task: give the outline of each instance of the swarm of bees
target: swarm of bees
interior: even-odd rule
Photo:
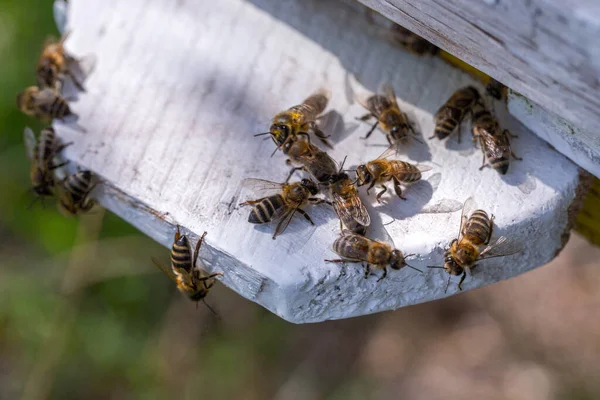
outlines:
[[[279,150],[287,157],[286,164],[292,167],[284,184],[254,178],[244,179],[243,186],[249,189],[271,192],[264,197],[243,202],[240,206],[253,206],[247,221],[255,225],[278,221],[271,238],[275,239],[284,232],[297,212],[313,225],[313,220],[303,208],[309,204],[327,204],[332,206],[340,222],[340,236],[333,242],[332,250],[342,258],[324,260],[335,263],[362,263],[365,270],[365,278],[370,277],[372,268],[383,271],[377,282],[387,277],[389,266],[393,271],[408,267],[423,272],[407,263],[407,256],[388,241],[366,237],[372,220],[369,212],[359,195],[359,187],[366,186],[366,195],[376,186],[381,189],[374,197],[379,204],[387,189],[387,184],[392,183],[396,197],[406,201],[402,187],[422,180],[422,175],[433,167],[415,164],[397,158],[400,149],[410,145],[412,140],[424,145],[408,115],[401,110],[392,87],[384,83],[378,92],[358,102],[369,112],[358,120],[365,121],[374,118],[375,122],[362,139],[367,139],[378,126],[385,135],[390,147],[377,158],[359,164],[355,170],[344,170],[345,159],[340,165],[326,152],[311,141],[311,133],[327,146],[332,147],[318,121],[328,104],[329,92],[321,88],[302,103],[279,113],[273,118],[269,131],[254,136],[270,135],[276,146],[273,155]],[[514,136],[502,129],[477,89],[471,86],[458,90],[443,104],[434,117],[435,129],[432,138],[444,139],[458,131],[460,141],[460,126],[470,115],[474,143],[481,146],[484,157],[484,166],[488,164],[502,175],[508,172],[510,156],[518,160],[511,149],[509,138]],[[461,277],[458,287],[462,291],[462,284],[467,274],[476,266],[476,262],[489,258],[512,255],[522,250],[503,235],[491,244],[494,217],[476,207],[473,198],[464,202],[458,238],[449,243],[444,252],[444,266],[431,268],[441,268],[449,274]],[[293,183],[287,183],[297,171],[304,171],[309,177]],[[451,212],[456,210],[442,208],[434,212]]]

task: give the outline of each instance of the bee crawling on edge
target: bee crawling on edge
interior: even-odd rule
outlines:
[[[216,277],[224,275],[221,273],[208,274],[205,269],[198,265],[198,258],[200,249],[207,232],[204,232],[196,244],[193,254],[192,253],[190,243],[186,235],[181,234],[179,225],[178,224],[171,250],[171,264],[169,269],[152,257],[153,263],[171,279],[176,283],[178,290],[184,294],[191,300],[197,302],[205,298],[216,281]],[[205,303],[210,310],[214,313],[214,311]]]
[[[392,87],[387,84],[383,84],[380,89],[380,94],[376,94],[369,97],[365,100],[358,100],[360,104],[370,112],[359,119],[363,121],[367,121],[374,116],[377,120],[363,139],[367,139],[373,132],[377,126],[380,126],[391,146],[398,146],[404,143],[409,137],[420,142],[414,128],[405,113],[401,111],[398,105],[395,93]]]
[[[341,235],[335,241],[333,245],[333,251],[344,258],[339,259],[325,260],[327,262],[338,263],[355,262],[366,263],[365,268],[365,279],[367,279],[371,272],[370,267],[383,270],[383,275],[376,281],[379,282],[387,276],[387,266],[390,266],[393,270],[398,270],[404,267],[408,267],[416,270],[422,272],[406,263],[406,256],[399,250],[395,249],[390,245],[381,241],[372,240],[344,229]]]
[[[338,171],[338,167],[336,163],[326,152],[311,144],[306,140],[300,138],[296,138],[285,145],[281,150],[290,158],[286,161],[288,165],[299,165],[301,166],[292,168],[286,180],[287,183],[296,170],[304,170],[314,178],[319,184],[326,185],[333,176],[337,175]]]
[[[462,290],[462,284],[466,277],[467,272],[476,267],[475,262],[489,258],[513,255],[521,252],[523,250],[514,242],[509,240],[503,236],[499,237],[493,244],[489,244],[492,236],[494,224],[494,217],[488,215],[485,211],[478,209],[474,200],[470,197],[465,201],[462,212],[461,221],[458,238],[453,240],[445,251],[444,256],[444,266],[429,266],[429,268],[435,268],[444,269],[449,275],[462,276],[458,285],[459,290]],[[445,291],[447,291],[450,280],[449,276]],[[484,246],[487,246],[482,250],[480,249]]]
[[[471,112],[472,107],[476,101],[480,99],[480,95],[476,88],[469,86],[457,90],[442,106],[436,113],[434,117],[435,124],[434,133],[429,139],[436,137],[441,140],[446,138],[457,130],[467,114]],[[460,129],[458,129],[458,139],[460,143]]]
[[[509,137],[518,137],[512,134],[507,130],[501,130],[497,120],[480,100],[475,103],[473,107],[472,125],[473,141],[480,144],[483,155],[481,170],[486,166],[486,159],[491,167],[495,169],[499,174],[505,175],[508,170],[511,156],[518,161],[523,159],[518,157],[514,153],[511,148]]]
[[[319,192],[319,188],[317,184],[309,179],[303,179],[299,182],[289,184],[285,183],[277,183],[265,180],[248,178],[243,182],[244,186],[257,190],[277,191],[279,192],[256,200],[249,200],[240,204],[240,206],[253,205],[253,207],[248,218],[248,222],[255,224],[263,224],[279,220],[272,237],[274,239],[286,229],[296,212],[304,216],[309,223],[315,225],[308,213],[301,208],[308,203],[315,204],[327,203],[332,204],[324,199],[315,197]]]
[[[400,199],[407,200],[402,195],[401,184],[411,184],[420,180],[423,172],[431,170],[431,167],[425,166],[419,166],[406,162],[398,160],[389,160],[388,158],[395,154],[397,149],[390,147],[381,155],[376,159],[358,166],[356,171],[357,177],[357,183],[358,187],[368,184],[367,193],[377,184],[383,189],[376,196],[377,203],[381,203],[380,198],[387,191],[386,182],[393,181],[395,193]]]
[[[324,89],[320,89],[308,97],[300,104],[292,107],[275,115],[272,121],[269,132],[260,133],[253,136],[259,136],[269,134],[276,145],[276,150],[281,148],[299,135],[305,136],[310,143],[309,131],[312,131],[327,147],[333,148],[327,140],[328,136],[323,133],[317,125],[316,121],[325,109],[330,97],[330,92]]]
[[[57,196],[59,200],[59,210],[64,214],[70,216],[74,216],[87,211],[91,210],[96,203],[90,196],[97,184],[91,171],[87,170],[82,170],[67,176],[61,181],[57,191]]]
[[[46,121],[50,121],[54,119],[63,120],[70,118],[77,119],[77,115],[72,112],[68,104],[66,99],[52,89],[48,87],[40,89],[36,86],[30,86],[18,94],[16,99],[18,108],[25,114]]]

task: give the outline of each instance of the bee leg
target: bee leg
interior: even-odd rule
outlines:
[[[495,217],[493,214],[490,219],[490,229],[489,234],[484,244],[486,245],[489,244],[490,241],[493,233],[494,225],[494,221]]]
[[[323,261],[331,263],[346,263],[351,261],[344,259],[326,259]]]
[[[50,170],[53,170],[59,168],[60,168],[68,164],[69,162],[70,161],[66,161],[56,165],[52,165],[48,166],[49,171]]]
[[[364,278],[367,279],[371,272],[370,269],[370,265],[367,263],[365,267],[365,271]]]
[[[482,163],[482,164],[479,168],[480,171],[487,166],[489,165],[484,161],[486,161],[485,158],[485,154],[483,154]]]
[[[373,117],[375,116],[371,113],[367,113],[361,117],[356,118],[356,120],[363,121],[367,121]]]
[[[307,219],[311,224],[311,225],[315,225],[308,213],[307,213],[303,210],[299,208],[297,208],[296,211],[297,211]]]
[[[301,170],[304,168],[302,167],[295,167],[291,169],[289,174],[288,175],[288,176],[284,182],[285,183],[289,182],[289,181],[293,175],[296,171]]]
[[[180,226],[178,223],[177,226],[174,240],[175,242],[181,237]]]
[[[196,266],[197,260],[199,253],[200,248],[202,245],[205,237],[207,233],[206,230],[201,236],[197,242],[195,248],[194,252],[193,257],[192,267],[195,268]]]
[[[511,152],[511,156],[516,160],[522,161],[523,159],[523,158],[516,156],[514,152],[512,150]]]
[[[67,147],[73,144],[75,142],[69,142],[65,144],[63,144],[61,145],[56,148],[55,153],[59,153]]]
[[[466,272],[463,272],[463,273],[459,282],[458,287],[461,292],[462,290],[462,284],[466,277]]]
[[[403,200],[407,200],[406,198],[402,196],[402,192],[401,185],[399,180],[395,178],[393,178],[394,184],[394,188],[395,192],[399,198]]]
[[[371,128],[368,133],[367,133],[365,137],[361,137],[361,139],[365,140],[369,138],[369,137],[373,132],[375,130],[379,123],[379,121],[377,121]]]
[[[387,267],[384,267],[383,271],[384,269],[383,275],[376,281],[378,282],[387,277]]]
[[[265,199],[263,198],[256,200],[249,200],[239,204],[239,206],[243,206],[252,205],[259,203],[263,200]]]
[[[503,132],[504,134],[513,138],[517,138],[520,136],[511,133],[508,129],[505,129]]]
[[[85,89],[82,84],[75,76],[71,71],[67,71],[67,74],[70,78],[77,89],[83,92],[85,92]]]
[[[369,191],[374,187],[376,183],[374,179],[367,189],[367,195],[369,195]]]
[[[380,199],[383,194],[387,191],[387,187],[385,185],[381,185],[381,186],[383,190],[381,191],[376,195],[376,199],[378,203],[381,203]]]
[[[308,201],[315,205],[325,203],[331,206],[333,206],[333,203],[327,200],[320,198],[312,197],[314,198],[308,198]]]

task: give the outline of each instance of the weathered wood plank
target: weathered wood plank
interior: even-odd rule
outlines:
[[[500,0],[359,0],[364,4],[376,10],[390,19],[427,39],[436,45],[477,68],[534,101],[546,109],[571,122],[574,126],[594,132],[600,127],[600,11],[597,2],[586,0],[531,0],[520,2]]]
[[[515,121],[505,110],[497,109],[502,124],[520,135],[513,148],[525,161],[515,162],[505,178],[490,169],[479,172],[481,153],[472,147],[465,128],[462,143],[431,141],[409,147],[402,158],[434,166],[425,181],[406,190],[407,202],[391,197],[381,206],[364,196],[374,219],[371,234],[383,231],[383,223],[399,249],[417,256],[411,263],[427,272],[423,275],[411,270],[391,271],[386,280],[364,279],[361,266],[325,264],[322,260],[336,256],[329,250],[340,229],[333,211],[320,206],[308,209],[316,224],[314,228],[299,217],[275,242],[271,238],[272,227],[256,227],[247,223],[248,211],[235,206],[252,195],[241,188],[241,179],[252,176],[281,182],[288,172],[281,154],[270,157],[274,144],[252,137],[253,133],[265,131],[273,114],[294,104],[319,87],[328,87],[333,94],[329,109],[338,112],[328,122],[335,146],[332,156],[338,160],[348,155],[348,167],[376,157],[385,149],[385,137],[378,132],[366,142],[359,139],[368,129],[353,119],[365,112],[353,99],[353,90],[360,94],[375,90],[380,82],[392,83],[404,108],[426,137],[433,131],[432,114],[456,88],[475,83],[471,77],[436,58],[418,58],[381,40],[378,28],[369,23],[358,4],[341,1],[266,0],[174,3],[167,0],[113,0],[104,2],[73,1],[70,22],[73,33],[66,45],[77,56],[93,51],[98,59],[96,70],[86,83],[87,91],[72,105],[87,133],[83,133],[67,125],[55,124],[62,139],[75,142],[64,154],[76,164],[92,169],[106,181],[98,194],[100,202],[167,247],[171,244],[175,222],[196,235],[209,231],[200,256],[212,271],[225,272],[224,284],[291,322],[311,322],[361,315],[444,297],[445,273],[426,270],[425,265],[441,263],[443,247],[457,235],[460,213],[433,214],[420,212],[442,202],[460,205],[468,196],[474,196],[480,206],[496,215],[497,233],[524,240],[524,253],[506,260],[489,260],[464,286],[471,289],[519,274],[550,261],[562,246],[569,223],[568,208],[572,205],[579,182],[577,167]],[[458,292],[454,284],[447,294]]]

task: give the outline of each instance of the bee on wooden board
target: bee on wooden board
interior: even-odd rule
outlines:
[[[97,184],[94,181],[91,170],[82,170],[67,176],[60,184],[57,192],[57,196],[59,200],[59,209],[64,215],[73,216],[89,211],[95,205],[95,201],[89,197],[90,194]]]
[[[199,251],[207,232],[204,232],[196,244],[193,255],[191,251],[191,246],[187,236],[181,234],[179,225],[178,224],[171,250],[171,262],[170,269],[153,258],[152,260],[156,266],[175,282],[179,291],[184,294],[191,300],[197,302],[205,298],[216,281],[216,278],[224,275],[221,273],[208,274],[202,266],[198,264]],[[205,303],[210,310],[214,313],[214,311]]]
[[[390,39],[399,44],[406,49],[417,55],[423,55],[428,54],[435,55],[440,49],[425,39],[405,28],[397,24],[394,24],[391,29]]]
[[[495,257],[507,256],[519,253],[523,250],[514,242],[509,240],[503,236],[499,237],[492,245],[490,242],[492,236],[494,223],[494,216],[489,216],[485,211],[478,209],[476,204],[473,198],[468,198],[464,204],[461,216],[461,221],[458,238],[453,240],[445,251],[444,256],[444,266],[429,266],[429,268],[437,268],[444,269],[448,274],[457,276],[462,275],[458,287],[462,291],[462,284],[466,277],[467,272],[476,267],[476,262],[482,260]],[[450,275],[446,287],[446,291],[450,281]],[[487,246],[482,250],[481,248]]]
[[[429,139],[436,137],[441,140],[447,137],[456,131],[459,127],[466,115],[470,112],[473,105],[481,97],[476,88],[469,86],[457,90],[436,113],[434,116],[435,123],[434,134]],[[460,142],[460,129],[458,129],[459,139]]]
[[[34,133],[28,126],[24,131],[24,142],[28,157],[31,161],[30,168],[30,178],[33,190],[40,198],[53,195],[54,186],[56,181],[54,171],[68,164],[68,161],[61,162],[57,159],[57,155],[66,147],[72,143],[61,144],[56,136],[53,128],[50,126],[42,129],[37,140]]]
[[[393,270],[398,270],[404,267],[409,267],[418,271],[422,272],[406,263],[405,257],[401,251],[394,248],[385,242],[373,240],[346,230],[335,240],[333,246],[333,251],[343,258],[339,259],[324,260],[327,262],[338,263],[355,262],[366,263],[365,268],[365,278],[366,280],[371,272],[370,267],[383,270],[383,275],[376,281],[379,282],[387,276],[387,266],[390,266]]]
[[[17,95],[17,105],[20,110],[27,115],[32,116],[45,121],[50,121],[54,119],[64,120],[68,117],[78,117],[71,111],[65,98],[58,94],[50,87],[41,89],[36,86],[31,86],[26,89]]]
[[[341,230],[343,224],[348,230],[357,234],[364,235],[371,221],[370,216],[366,208],[362,202],[358,194],[358,190],[355,184],[349,177],[347,173],[343,172],[343,162],[338,174],[331,177],[329,183],[330,195],[333,201],[333,206],[340,220]]]
[[[506,98],[508,88],[506,86],[492,78],[485,88],[486,94],[498,100],[502,100]]]
[[[376,199],[380,204],[380,198],[387,191],[386,182],[393,181],[395,192],[400,199],[407,200],[402,195],[401,184],[408,185],[420,180],[423,172],[429,171],[432,167],[414,165],[410,163],[397,160],[389,160],[388,158],[396,154],[396,148],[390,147],[381,155],[376,159],[358,166],[356,171],[357,177],[357,186],[370,185],[367,189],[367,194],[369,194],[369,190],[378,184],[383,189],[376,195]]]
[[[50,38],[46,40],[36,68],[36,75],[38,84],[40,88],[53,88],[57,94],[60,93],[63,81],[67,75],[79,91],[85,91],[83,85],[75,74],[74,70],[78,61],[73,57],[66,53],[64,47],[64,43],[68,37],[70,32],[66,32],[59,41],[55,38]]]
[[[410,137],[418,141],[417,135],[406,114],[400,110],[396,98],[395,92],[391,86],[385,84],[381,86],[379,94],[372,95],[365,100],[358,99],[359,103],[370,112],[359,119],[363,121],[367,121],[374,116],[377,120],[363,139],[367,139],[379,125],[385,134],[390,145],[397,146],[403,143]]]
[[[328,184],[331,178],[338,174],[338,167],[336,163],[327,153],[316,146],[301,138],[297,138],[288,142],[282,149],[284,153],[290,158],[286,161],[289,165],[294,164],[301,166],[292,168],[286,180],[287,183],[295,171],[303,169],[315,179],[320,184]]]
[[[499,174],[505,175],[508,170],[511,156],[517,160],[522,160],[522,158],[517,157],[511,149],[509,136],[518,137],[510,134],[508,130],[501,131],[497,120],[485,106],[482,101],[477,101],[473,107],[472,126],[473,140],[481,145],[483,156],[482,166],[478,169],[482,170],[486,165],[486,159],[491,167],[495,169]]]
[[[326,139],[327,137],[317,126],[316,121],[325,109],[328,103],[331,94],[325,89],[321,89],[308,97],[301,103],[277,114],[273,119],[269,132],[260,133],[253,136],[259,136],[269,134],[277,147],[275,151],[300,135],[304,136],[310,141],[309,131],[311,131],[328,147],[333,148]]]
[[[240,206],[252,205],[254,206],[249,215],[248,222],[255,224],[263,224],[278,220],[279,221],[272,237],[274,239],[286,229],[296,212],[304,216],[308,222],[314,225],[314,223],[309,215],[301,208],[308,203],[315,204],[327,203],[332,204],[322,198],[313,197],[319,193],[319,188],[317,184],[309,179],[302,179],[301,181],[290,184],[283,183],[277,183],[265,180],[249,178],[244,181],[243,185],[260,191],[278,191],[278,193],[255,200],[249,200],[240,204]]]

